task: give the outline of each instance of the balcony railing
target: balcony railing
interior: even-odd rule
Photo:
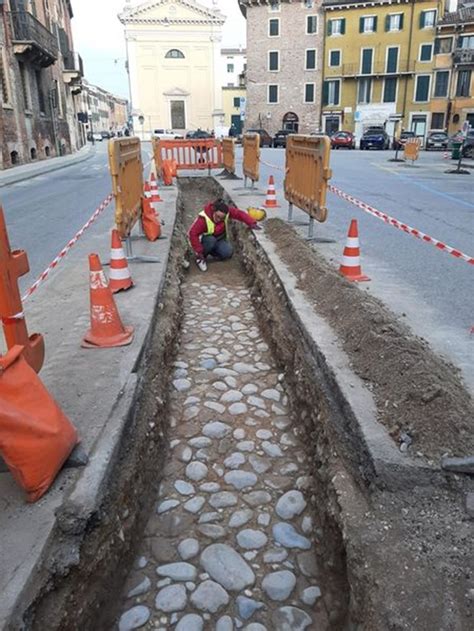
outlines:
[[[474,65],[474,49],[470,49],[458,48],[453,51],[453,63],[460,65]]]
[[[58,56],[58,50],[57,41],[53,34],[38,20],[31,14],[25,11],[19,11],[10,13],[14,47],[16,45],[16,53],[22,54],[28,51],[33,54],[36,62],[45,67],[54,64]]]
[[[84,72],[83,63],[82,57],[77,53],[70,51],[63,57],[65,71],[70,72],[76,72],[82,77],[84,76]]]
[[[407,74],[412,74],[418,71],[420,72],[424,70],[430,71],[431,69],[430,64],[425,64],[421,62],[404,60],[398,62],[396,70],[388,70],[386,62],[377,62],[373,63],[369,72],[362,72],[360,64],[342,64],[342,70],[339,74],[345,77],[366,77],[387,75],[392,76]],[[332,69],[337,73],[337,68]]]

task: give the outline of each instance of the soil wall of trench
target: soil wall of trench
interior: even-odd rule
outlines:
[[[346,440],[341,440],[340,426],[344,423],[344,406],[336,404],[339,417],[335,416],[334,396],[321,362],[290,313],[286,293],[265,253],[248,232],[236,227],[233,233],[264,333],[285,376],[293,413],[300,421],[300,433],[311,457],[313,482],[310,497],[325,544],[321,551],[325,565],[341,578],[341,593],[347,593],[345,620],[337,620],[333,628],[346,631],[421,630],[463,631],[469,627],[470,605],[466,598],[470,578],[466,541],[469,536],[458,500],[461,482],[455,480],[433,489],[430,485],[390,493],[372,485],[370,465],[357,450],[358,442],[348,427]],[[138,385],[136,399],[103,505],[84,523],[57,531],[38,586],[38,596],[24,614],[22,624],[9,629],[80,631],[112,628],[117,611],[115,604],[136,551],[136,542],[145,528],[151,498],[156,495],[161,479],[156,477],[157,463],[163,462],[167,444],[167,396],[181,320],[180,282],[184,271],[182,263],[187,246],[184,236],[184,203],[195,187],[204,187],[210,197],[225,194],[217,181],[210,178],[180,179],[178,214],[166,282],[158,304],[148,346],[137,369]],[[450,527],[453,522],[464,525],[456,535]]]

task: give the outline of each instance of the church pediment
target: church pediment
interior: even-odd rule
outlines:
[[[120,21],[125,24],[166,24],[170,25],[175,24],[215,24],[223,25],[225,21],[225,17],[220,11],[210,9],[200,4],[194,0],[156,0],[143,3],[134,7],[126,8],[119,16]]]

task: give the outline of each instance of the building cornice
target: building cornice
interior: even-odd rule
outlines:
[[[375,1],[367,0],[349,0],[346,2],[339,0],[327,0],[323,3],[322,7],[324,11],[343,10],[349,9],[368,8],[368,7],[373,8],[380,6],[385,6],[404,5],[411,4],[413,0],[379,0]]]

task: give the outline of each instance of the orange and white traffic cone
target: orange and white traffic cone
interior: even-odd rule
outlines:
[[[360,254],[358,232],[357,220],[353,219],[351,222],[343,254],[343,259],[339,269],[340,273],[345,276],[348,280],[360,282],[363,281],[368,281],[371,279],[362,273],[360,262]]]
[[[158,183],[156,179],[155,174],[152,172],[150,176],[150,188],[151,196],[150,200],[152,205],[152,207],[157,208],[153,205],[157,202],[163,202],[159,194],[158,187]]]
[[[113,295],[109,287],[99,259],[98,254],[89,254],[90,274],[90,309],[91,327],[87,332],[82,342],[81,346],[85,348],[105,348],[128,345],[133,341],[133,327],[123,325],[114,300]]]
[[[113,294],[119,291],[128,289],[134,285],[122,245],[119,233],[115,228],[112,232],[109,281],[109,286]]]
[[[265,201],[263,205],[267,208],[278,208],[279,206],[276,196],[274,181],[273,175],[270,175],[269,178],[268,187]]]

